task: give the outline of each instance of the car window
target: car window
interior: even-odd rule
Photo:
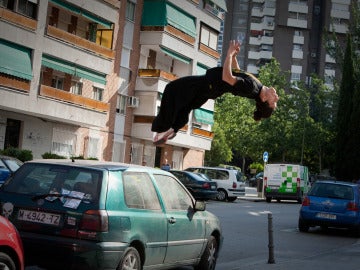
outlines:
[[[309,192],[308,195],[312,196],[325,197],[335,198],[352,200],[354,196],[352,187],[350,186],[341,185],[333,184],[315,184]]]
[[[21,162],[13,159],[5,159],[4,161],[8,167],[9,167],[12,172],[15,172],[22,164]]]
[[[130,208],[146,209],[155,210],[159,210],[161,209],[158,197],[157,195],[151,179],[149,175],[145,173],[140,173],[128,172],[123,174],[123,181],[125,201],[126,205]]]
[[[173,178],[169,176],[165,175],[161,175],[157,174],[158,175],[154,175],[158,187],[162,197],[164,201],[165,207],[168,210],[188,210],[193,207],[193,202],[191,198],[182,185],[181,185]]]
[[[6,166],[4,162],[0,159],[0,166],[1,170],[2,168],[6,168]]]
[[[12,180],[4,186],[4,191],[28,194],[47,194],[52,192],[56,192],[62,194],[66,194],[71,191],[75,191],[82,192],[87,199],[94,201],[98,199],[99,189],[101,185],[102,173],[96,170],[91,170],[83,168],[65,166],[50,164],[33,164],[29,163],[22,166],[15,175]]]

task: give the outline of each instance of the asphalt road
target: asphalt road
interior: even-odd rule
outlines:
[[[358,269],[360,264],[360,238],[353,237],[347,230],[331,229],[324,231],[318,228],[310,229],[309,233],[300,233],[297,228],[298,212],[301,204],[288,201],[278,203],[274,201],[269,204],[258,198],[255,188],[247,188],[247,196],[239,199],[232,203],[210,201],[207,205],[207,210],[217,215],[221,220],[224,238],[224,242],[218,260],[216,270],[274,270],[308,270],[317,269],[336,270],[340,269],[349,270]],[[269,224],[272,224],[273,249],[269,248]],[[26,270],[41,270],[36,267],[27,267]],[[175,270],[189,270],[194,268],[184,267]]]

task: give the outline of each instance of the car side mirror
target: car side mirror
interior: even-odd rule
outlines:
[[[205,211],[206,207],[206,205],[205,201],[195,201],[194,211]]]

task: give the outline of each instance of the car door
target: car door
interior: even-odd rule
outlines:
[[[155,175],[157,185],[162,197],[168,222],[168,244],[165,263],[171,263],[179,261],[191,260],[199,257],[205,242],[205,220],[203,217],[203,212],[194,212],[193,207],[194,202],[184,186],[177,182],[175,178],[165,175]]]

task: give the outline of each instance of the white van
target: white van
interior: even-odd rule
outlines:
[[[205,174],[212,180],[217,182],[218,190],[217,200],[222,201],[227,201],[231,202],[236,200],[238,196],[245,196],[245,183],[242,179],[242,174],[240,171],[233,169],[228,169],[216,167],[190,167],[185,170],[188,171]]]
[[[310,186],[308,168],[305,166],[293,164],[268,164],[265,166],[263,179],[264,183],[264,195],[267,202],[271,202],[272,199],[276,199],[278,202],[282,199],[291,200],[297,200],[300,204],[302,201],[303,195],[306,194]]]

